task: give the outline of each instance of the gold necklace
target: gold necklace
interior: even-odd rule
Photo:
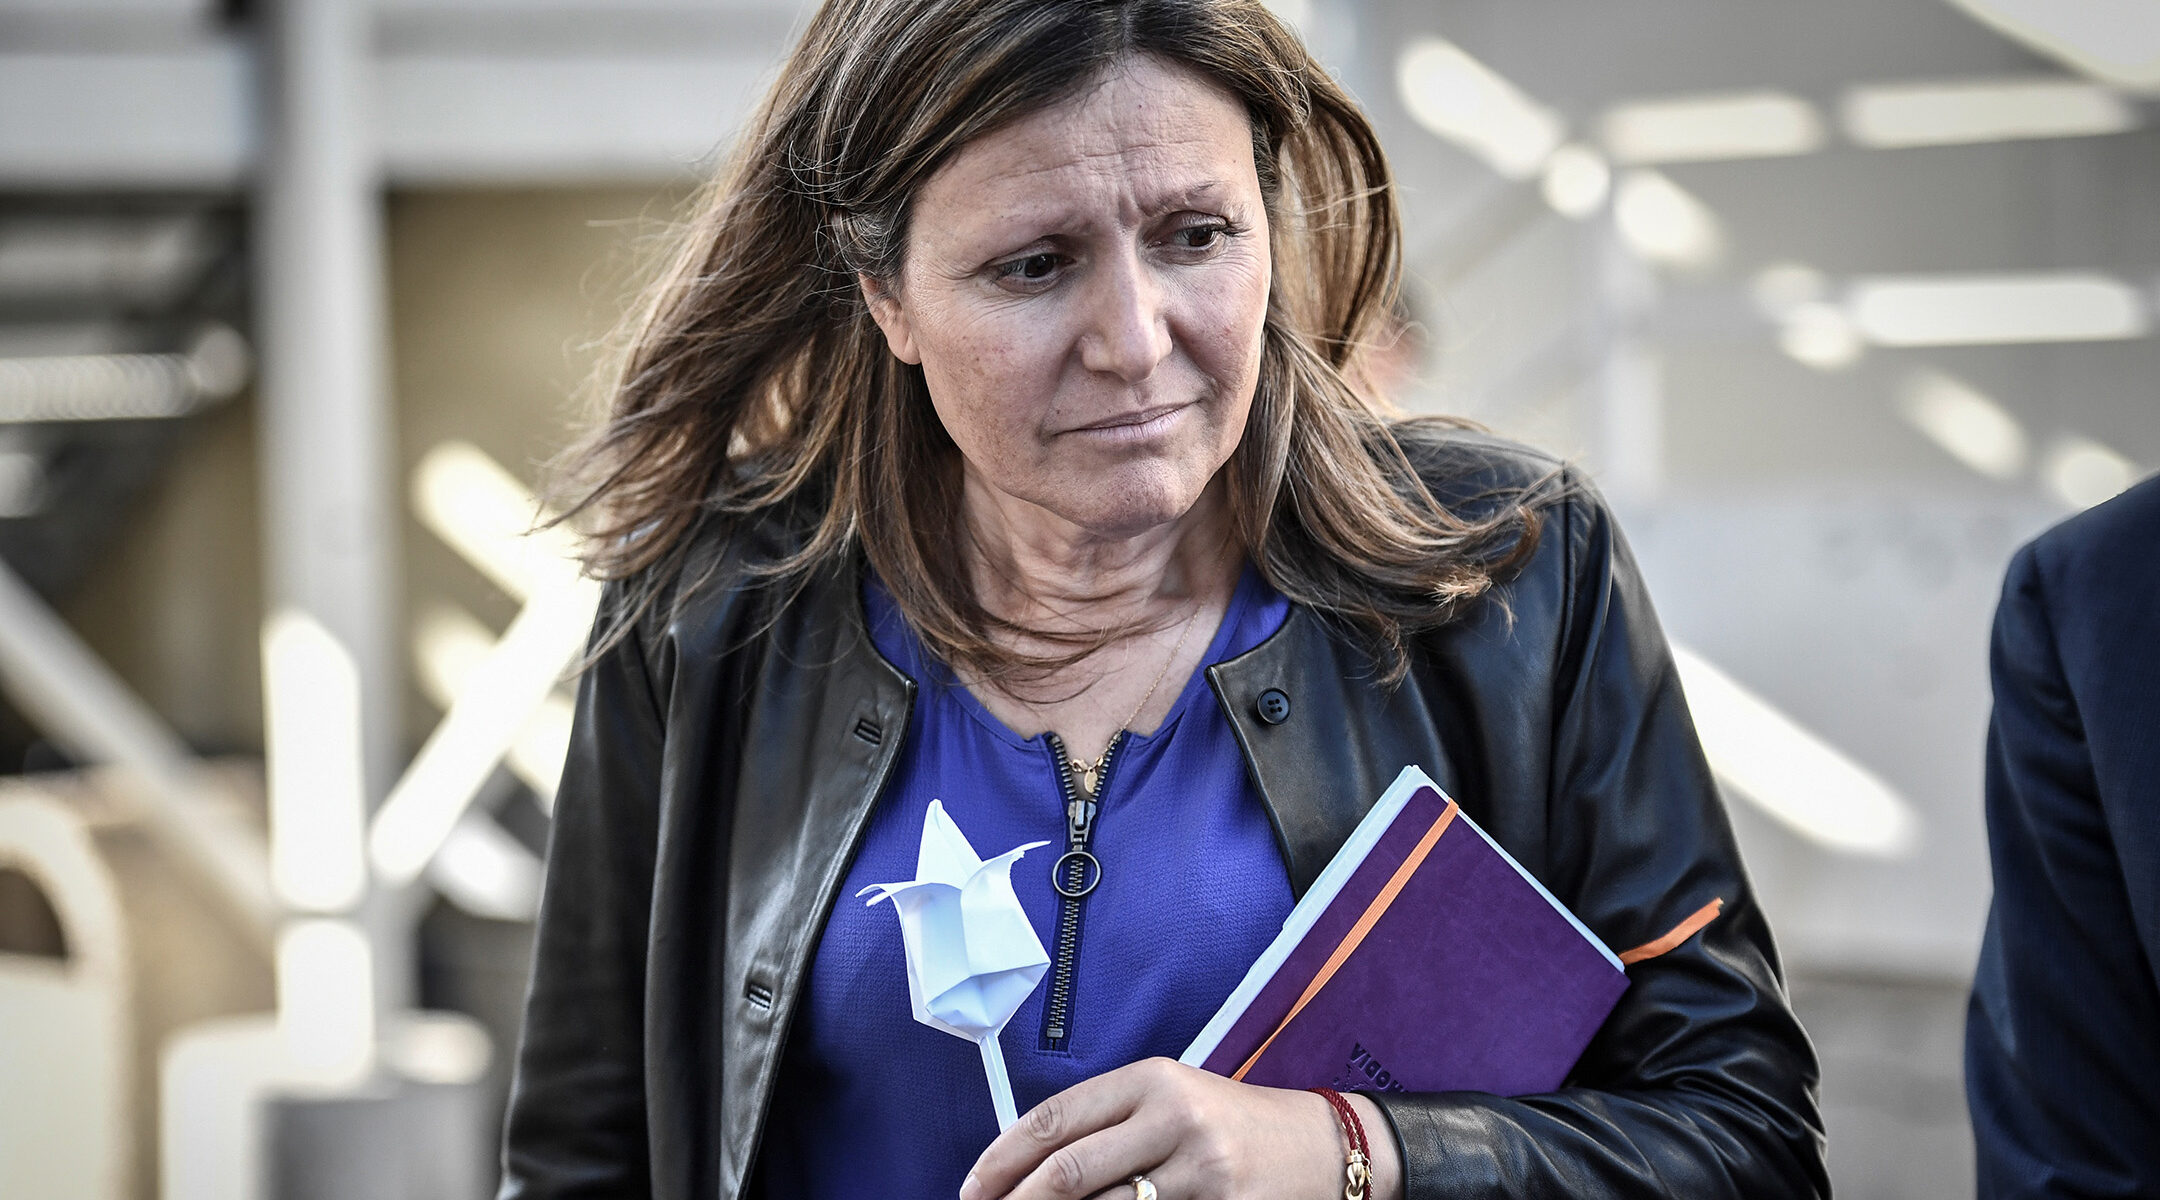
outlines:
[[[1170,668],[1176,661],[1203,606],[1198,602],[1182,624],[1181,633],[1169,655],[1134,709],[1119,726],[1101,752],[1091,761],[1074,763],[1073,767],[1079,787],[1090,798],[1094,797],[1100,781],[1100,775],[1112,748],[1118,741],[1117,734],[1131,725],[1155,694]]]

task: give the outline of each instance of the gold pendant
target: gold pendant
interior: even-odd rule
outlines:
[[[1094,763],[1080,764],[1079,769],[1079,783],[1085,794],[1091,798],[1096,794],[1097,776],[1100,769],[1100,760]]]

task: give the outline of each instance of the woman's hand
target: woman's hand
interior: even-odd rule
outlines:
[[[1079,1200],[1086,1197],[1130,1195],[1127,1181],[1136,1173],[1148,1176],[1162,1200],[1333,1200],[1344,1195],[1346,1146],[1328,1102],[1311,1093],[1246,1085],[1160,1057],[1124,1067],[1078,1084],[1034,1107],[984,1151],[960,1191],[960,1200]],[[1384,1118],[1370,1101],[1353,1095],[1375,1159],[1368,1195],[1373,1200],[1400,1200],[1400,1164]]]

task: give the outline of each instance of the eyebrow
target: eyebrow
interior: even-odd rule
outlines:
[[[1212,200],[1218,194],[1227,191],[1224,181],[1212,178],[1200,180],[1185,186],[1169,190],[1147,199],[1141,209],[1144,220],[1155,220],[1166,214]],[[1036,213],[1022,219],[1024,223],[1045,230],[1036,237],[1001,248],[967,269],[971,273],[1039,240],[1056,240],[1069,234],[1073,228],[1072,213],[1061,211],[1053,213]]]
[[[1153,211],[1158,213],[1172,210],[1210,197],[1223,189],[1222,181],[1210,179],[1198,182],[1178,192],[1172,194],[1156,205]]]
[[[1144,219],[1152,220],[1178,210],[1213,201],[1227,189],[1221,180],[1209,179],[1142,199],[1140,210]],[[1044,214],[1046,226],[1064,228],[1071,224],[1072,213],[1061,211],[1052,214]]]

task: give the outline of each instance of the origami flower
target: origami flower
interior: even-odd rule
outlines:
[[[979,1045],[1001,1130],[1014,1122],[1016,1113],[998,1035],[1048,970],[1049,959],[1013,889],[1008,870],[1025,852],[1050,844],[1032,841],[987,861],[981,859],[938,801],[933,799],[925,814],[915,880],[864,887],[857,896],[878,893],[868,903],[891,899],[901,922],[911,1002],[916,1020]]]

